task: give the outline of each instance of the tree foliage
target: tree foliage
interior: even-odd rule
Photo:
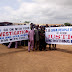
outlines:
[[[65,26],[71,26],[71,23],[64,23]]]
[[[30,21],[26,21],[23,23],[30,23]]]

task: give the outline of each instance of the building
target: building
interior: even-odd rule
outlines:
[[[13,23],[9,22],[0,22],[0,26],[6,26],[13,25]]]

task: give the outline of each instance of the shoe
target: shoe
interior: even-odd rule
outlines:
[[[36,48],[35,50],[37,50]]]
[[[48,51],[46,49],[43,51]]]
[[[16,46],[15,48],[17,48]]]
[[[57,50],[56,47],[55,50]]]
[[[51,50],[51,48],[48,49]]]
[[[10,48],[9,45],[8,48]]]
[[[9,49],[11,48],[9,47],[8,47]]]
[[[40,51],[42,51],[41,49]]]
[[[53,47],[52,50],[55,50]]]
[[[29,50],[28,52],[30,52]]]
[[[34,51],[33,49],[32,51]]]

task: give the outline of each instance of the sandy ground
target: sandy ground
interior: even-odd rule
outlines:
[[[9,49],[5,46],[4,45],[0,45],[0,72],[72,72],[72,46],[70,45],[57,45],[57,50],[53,51],[55,50],[49,51],[51,50],[45,51],[33,51],[29,52],[27,51],[27,47],[20,46],[18,49],[13,48]],[[47,48],[48,50],[48,45]]]

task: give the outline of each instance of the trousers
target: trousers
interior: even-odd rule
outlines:
[[[12,44],[12,42],[10,42],[8,46],[9,49]],[[15,43],[15,48],[17,48],[17,40]]]
[[[30,40],[28,43],[28,51],[30,51],[30,47],[33,51],[34,44],[34,40]]]

